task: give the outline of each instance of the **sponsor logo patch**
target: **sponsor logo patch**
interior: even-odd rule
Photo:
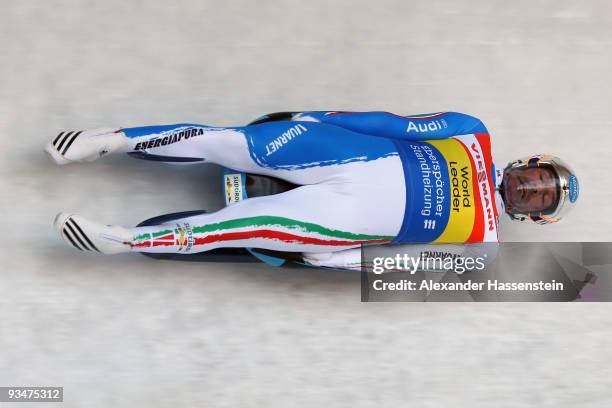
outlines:
[[[471,153],[475,160],[476,168],[476,175],[479,185],[481,197],[484,205],[483,209],[486,219],[485,225],[486,225],[489,231],[495,231],[497,223],[496,225],[492,200],[492,193],[489,189],[488,177],[484,158],[480,150],[480,146],[475,142],[473,142],[470,147]]]
[[[569,178],[569,199],[571,203],[575,203],[578,198],[579,192],[579,185],[577,177],[573,175],[572,174]]]
[[[438,120],[433,120],[424,122],[422,121],[417,122],[415,121],[409,121],[406,131],[407,133],[414,132],[418,133],[432,131],[436,131],[441,130],[448,127],[447,123],[443,118]]]
[[[192,229],[189,223],[183,223],[182,225],[178,223],[174,234],[177,246],[179,251],[189,252],[193,245],[193,234]]]
[[[204,134],[203,128],[188,128],[182,130],[173,132],[166,134],[161,137],[156,137],[150,140],[137,143],[134,150],[144,150],[164,146]]]
[[[474,175],[472,169],[472,163],[465,148],[459,140],[453,139],[448,139],[437,141],[429,141],[445,156],[449,177],[450,209],[449,220],[446,228],[442,234],[437,238],[437,242],[465,242],[470,236],[473,230],[475,222],[476,212],[474,205]]]
[[[224,176],[225,180],[224,187],[225,185],[225,193],[226,205],[231,205],[236,203],[242,200],[243,196],[242,180],[240,174],[227,174]]]
[[[298,136],[305,132],[307,132],[307,128],[301,124],[297,124],[276,138],[270,143],[266,147],[266,156],[269,156],[276,152],[283,147],[293,139]]]

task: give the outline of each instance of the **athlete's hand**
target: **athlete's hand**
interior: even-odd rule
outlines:
[[[121,130],[116,128],[104,128],[100,129],[81,131],[69,131],[61,132],[45,145],[45,150],[57,163],[61,165],[73,162],[88,162],[93,161],[109,153],[119,151],[127,151],[127,140]]]

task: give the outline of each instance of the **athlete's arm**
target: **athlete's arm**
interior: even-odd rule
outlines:
[[[370,135],[397,139],[412,140],[420,140],[443,139],[459,135],[478,133],[487,133],[487,129],[480,120],[470,115],[454,112],[443,112],[423,115],[403,116],[397,115],[387,112],[374,111],[370,112],[341,112],[314,111],[310,112],[301,112],[293,114],[291,121],[315,121],[335,125],[352,131]]]

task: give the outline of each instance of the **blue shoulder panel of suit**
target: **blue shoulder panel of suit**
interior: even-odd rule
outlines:
[[[335,125],[356,132],[395,139],[410,140],[418,141],[423,140],[443,139],[458,135],[478,133],[487,133],[487,129],[480,120],[472,116],[455,112],[442,112],[429,114],[408,116],[401,116],[386,112],[327,112],[317,111],[315,112],[303,112],[294,116],[293,120],[298,120],[309,117],[321,122]]]

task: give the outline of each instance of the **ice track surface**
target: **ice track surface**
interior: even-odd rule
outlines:
[[[612,195],[607,178],[611,172],[612,8],[607,1],[457,1],[437,3],[409,1],[276,1],[80,2],[68,1],[28,2],[4,0],[0,17],[0,146],[3,152],[0,170],[2,224],[0,267],[0,385],[64,385],[65,407],[291,407],[298,406],[357,407],[401,406],[510,407],[605,406],[611,398],[610,304],[359,304],[359,276],[343,273],[274,269],[265,265],[162,263],[135,254],[107,257],[77,251],[63,244],[52,232],[52,220],[57,211],[72,211],[110,223],[133,225],[148,217],[169,212],[221,206],[219,169],[202,166],[165,166],[117,156],[86,165],[55,166],[43,152],[43,145],[60,130],[184,122],[229,125],[244,123],[266,112],[305,109],[382,110],[410,114],[452,109],[478,115],[489,127],[498,164],[534,151],[553,151],[574,165],[581,179],[581,203],[565,223],[545,228],[502,224],[503,240],[610,240]]]

